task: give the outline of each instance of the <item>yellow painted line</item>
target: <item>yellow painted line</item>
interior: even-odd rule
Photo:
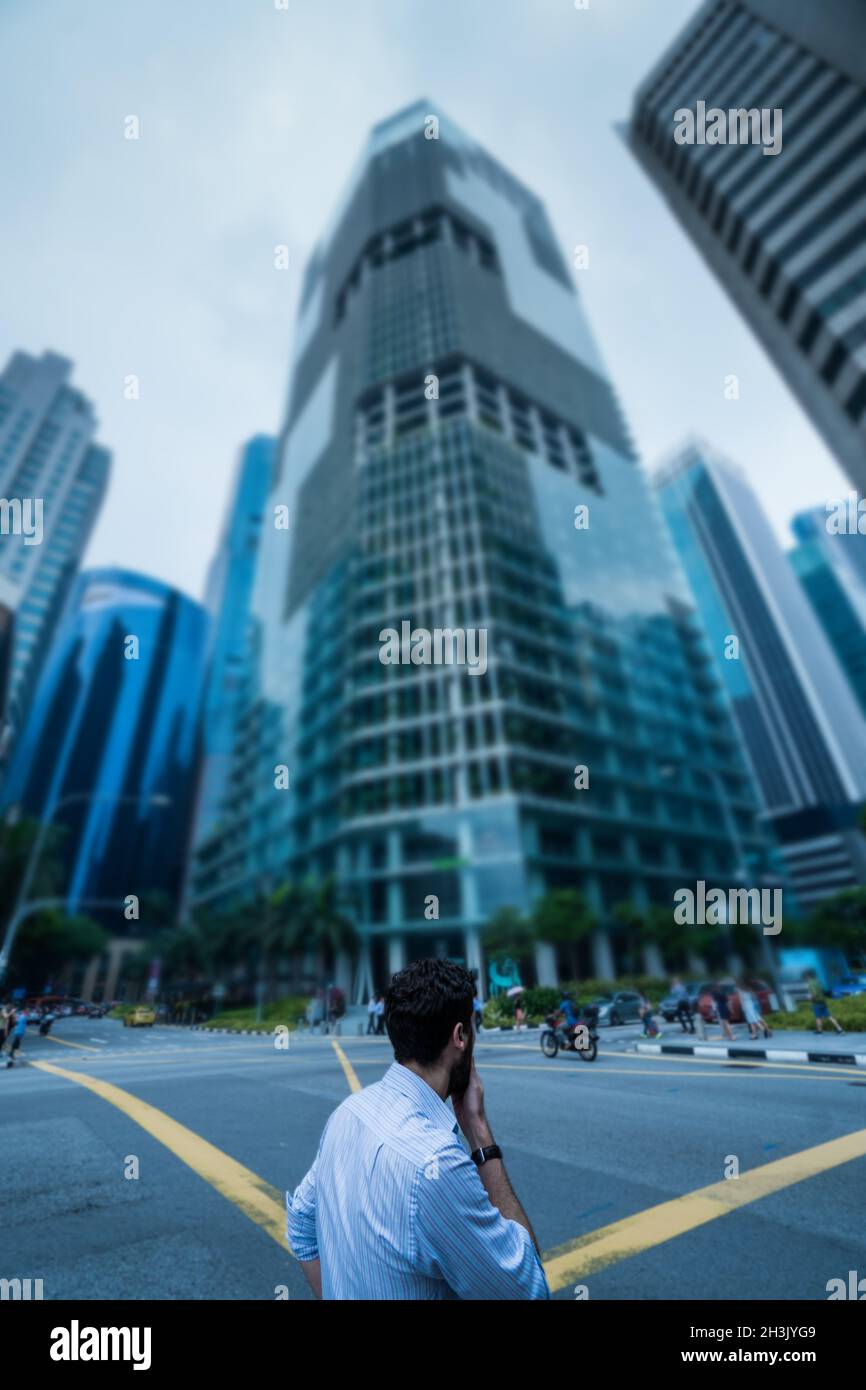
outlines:
[[[340,1044],[333,1038],[332,1043],[335,1052],[340,1062],[349,1085],[350,1089],[353,1093],[360,1091],[362,1087],[352,1065],[349,1061]]]
[[[650,1208],[552,1249],[544,1258],[545,1271],[553,1292],[626,1258],[663,1243],[766,1196],[855,1159],[866,1156],[866,1130],[862,1130],[748,1171],[737,1179],[725,1180]],[[281,1194],[263,1179],[163,1112],[110,1083],[44,1062],[33,1062],[36,1068],[83,1086],[118,1108],[229,1200],[286,1250],[284,1205]],[[360,1083],[337,1042],[332,1043],[353,1091],[360,1089]]]
[[[775,1161],[741,1174],[739,1178],[724,1180],[645,1210],[623,1220],[601,1228],[547,1252],[544,1263],[550,1287],[554,1292],[600,1271],[615,1263],[675,1238],[742,1207],[797,1183],[866,1155],[866,1130],[861,1130]]]
[[[614,1075],[633,1076],[641,1077],[640,1071],[634,1069],[605,1066],[599,1068],[594,1064],[581,1064],[579,1070],[576,1061],[573,1069],[559,1067],[559,1074],[566,1076],[591,1074],[602,1077]],[[483,1072],[491,1070],[534,1070],[550,1072],[551,1068],[542,1064],[525,1064],[519,1063],[509,1064],[484,1061],[479,1069]],[[704,1078],[721,1079],[720,1071],[704,1071],[700,1072],[685,1073],[689,1078],[698,1079]],[[781,1077],[777,1074],[767,1074],[760,1078],[768,1081],[777,1079],[800,1080],[799,1076]],[[659,1076],[683,1077],[684,1073],[677,1070],[655,1072]],[[369,1059],[356,1059],[355,1066],[380,1065],[376,1061]],[[836,1076],[825,1076],[826,1081],[836,1081]]]
[[[242,1211],[251,1220],[261,1227],[284,1251],[288,1249],[286,1235],[285,1199],[274,1187],[197,1134],[155,1107],[106,1081],[58,1067],[50,1063],[37,1061],[31,1064],[42,1070],[85,1087],[124,1113]]]
[[[87,1051],[93,1053],[100,1053],[100,1048],[69,1041],[56,1036],[48,1036],[44,1041],[50,1043],[58,1043],[62,1045]],[[39,1046],[44,1045],[40,1042]]]

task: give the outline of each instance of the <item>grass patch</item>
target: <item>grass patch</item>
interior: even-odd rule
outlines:
[[[290,996],[263,1006],[261,1021],[257,1023],[256,1018],[257,1011],[255,1005],[222,1011],[201,1026],[205,1028],[224,1029],[237,1032],[251,1030],[270,1034],[279,1024],[287,1027],[290,1031],[296,1029],[300,1020],[304,1018],[309,1000],[304,997]]]

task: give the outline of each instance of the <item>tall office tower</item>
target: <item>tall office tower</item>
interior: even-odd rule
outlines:
[[[792,529],[798,543],[789,555],[794,570],[859,703],[862,712],[866,717],[866,534],[856,531],[837,531],[830,529],[834,518],[822,507],[797,515],[792,522]]]
[[[857,830],[858,805],[866,798],[866,723],[841,669],[752,490],[739,470],[704,444],[692,442],[677,451],[656,476],[662,506],[704,620],[719,671],[725,681],[768,815],[771,819],[802,908],[808,909],[823,897],[866,880],[866,843]],[[728,639],[738,638],[739,651]]]
[[[260,543],[264,509],[270,487],[277,440],[258,435],[248,442],[242,452],[220,540],[208,575],[205,606],[211,618],[210,647],[202,724],[202,764],[193,842],[198,846],[214,838],[224,817],[224,806],[239,723],[247,701],[254,642],[252,604],[256,562]]]
[[[113,937],[107,959],[89,970],[84,990],[114,997],[122,955],[135,949],[144,933],[165,923],[178,899],[187,852],[196,778],[208,619],[201,605],[151,577],[112,568],[89,571],[79,575],[41,675],[31,710],[17,744],[3,788],[2,806],[66,830],[60,849],[63,869],[61,892],[71,913],[82,912],[101,921]],[[139,899],[138,913],[124,909],[131,896]]]
[[[626,135],[631,148],[762,343],[856,487],[866,495],[866,3],[855,0],[708,0],[662,57],[638,91]],[[781,153],[766,155],[761,143],[675,143],[675,112],[688,107],[697,117],[699,100],[710,110],[781,111]],[[762,117],[737,118],[738,132]]]
[[[236,805],[245,807],[224,857],[198,876],[198,901],[215,904],[271,878],[334,875],[356,915],[365,943],[354,985],[357,996],[407,959],[446,953],[482,969],[479,929],[500,906],[526,909],[547,889],[581,889],[604,923],[582,950],[582,968],[609,977],[624,959],[610,913],[619,902],[673,904],[673,890],[702,876],[731,882],[750,854],[762,852],[754,795],[728,708],[684,581],[541,202],[520,181],[430,105],[421,102],[376,127],[336,217],[310,260],[302,293],[289,406],[267,509],[288,507],[289,530],[264,527],[255,601],[262,641],[258,685],[235,768]],[[436,652],[436,629],[466,634],[465,665],[446,637]],[[554,978],[554,951],[538,952],[540,978]]]
[[[73,365],[50,351],[38,359],[16,351],[0,378],[0,616],[0,670],[5,671],[6,699],[0,746],[0,766],[8,758],[13,742],[27,714],[39,672],[105,494],[110,468],[110,454],[92,443],[97,423],[91,404],[68,384]]]

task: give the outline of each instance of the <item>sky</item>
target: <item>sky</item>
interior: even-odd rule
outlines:
[[[629,114],[634,90],[699,4],[692,0],[591,0],[587,11],[568,0],[91,0],[3,0],[0,4],[0,112],[4,134],[2,164],[0,363],[14,350],[58,352],[75,362],[74,383],[96,404],[102,441],[113,453],[113,479],[85,563],[143,569],[200,598],[230,492],[239,446],[253,434],[278,431],[286,399],[294,320],[303,269],[374,123],[423,96],[435,103],[543,198],[568,262],[577,243],[590,247],[590,267],[576,273],[585,308],[644,461],[650,468],[688,435],[698,434],[743,466],[783,541],[793,512],[846,494],[850,487],[771,363],[614,129]],[[725,399],[724,381],[733,372],[740,378],[740,400]],[[288,246],[288,270],[274,268],[277,245]],[[138,376],[140,399],[126,399],[123,384]],[[138,117],[139,140],[124,138],[128,116]]]

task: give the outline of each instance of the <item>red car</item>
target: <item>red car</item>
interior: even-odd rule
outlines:
[[[700,985],[697,1008],[706,1022],[714,1023],[718,1021],[713,996],[714,985],[710,983]],[[755,978],[748,978],[746,982],[749,988],[756,997],[762,1014],[772,1013],[770,996],[771,988],[765,981]],[[727,997],[731,1023],[743,1023],[744,1019],[736,986],[730,982],[723,982],[721,988]]]

